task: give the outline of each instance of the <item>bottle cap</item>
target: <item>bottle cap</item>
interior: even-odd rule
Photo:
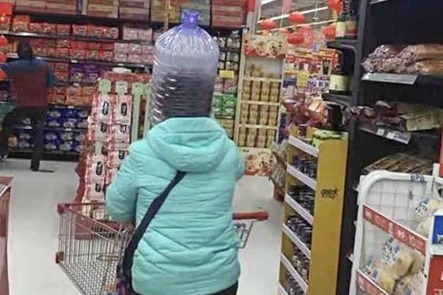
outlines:
[[[189,28],[197,27],[198,25],[198,18],[199,14],[197,11],[189,10],[185,10],[182,14],[182,24],[186,27],[191,27]]]

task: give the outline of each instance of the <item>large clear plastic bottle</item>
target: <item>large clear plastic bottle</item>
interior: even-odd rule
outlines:
[[[184,11],[182,15],[182,24],[169,30],[160,36],[156,41],[150,107],[150,124],[154,125],[168,118],[177,117],[196,117],[209,116],[215,80],[217,75],[217,70],[219,55],[219,49],[217,44],[206,31],[198,26],[198,13],[194,11]]]

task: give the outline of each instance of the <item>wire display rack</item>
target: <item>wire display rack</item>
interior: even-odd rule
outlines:
[[[396,243],[402,247],[407,247],[414,256],[418,258],[420,268],[415,273],[421,278],[416,283],[416,289],[419,295],[428,295],[443,294],[443,286],[441,278],[443,271],[443,246],[440,238],[443,233],[443,210],[438,210],[431,218],[429,237],[422,236],[415,231],[419,223],[417,219],[417,209],[424,200],[433,197],[441,198],[440,192],[443,187],[443,179],[437,176],[438,165],[436,165],[433,176],[419,175],[378,171],[372,173],[362,179],[359,192],[359,208],[354,253],[354,261],[349,295],[404,295],[401,290],[401,281],[406,275],[388,285],[379,286],[374,278],[378,274],[368,273],[367,269],[370,261],[376,257],[384,257],[387,243]]]

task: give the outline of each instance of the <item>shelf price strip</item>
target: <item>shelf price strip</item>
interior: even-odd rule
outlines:
[[[390,295],[382,289],[359,270],[357,272],[357,283],[359,287],[360,290],[366,295]]]
[[[364,204],[363,211],[363,215],[364,219],[380,229],[387,233],[392,237],[403,243],[411,248],[416,250],[422,254],[426,256],[426,239],[407,228],[399,224],[393,220],[388,217],[365,205]]]
[[[313,146],[309,144],[308,144],[301,140],[293,136],[290,136],[289,139],[289,144],[302,151],[314,157],[318,157],[319,150]]]
[[[313,216],[302,206],[290,196],[291,195],[286,194],[285,199],[286,203],[295,211],[307,222],[311,225],[313,224]]]

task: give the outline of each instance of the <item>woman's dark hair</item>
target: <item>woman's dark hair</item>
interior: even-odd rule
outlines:
[[[31,46],[28,41],[25,41],[23,40],[18,43],[17,50],[18,57],[21,59],[32,60],[34,57],[33,50]]]

